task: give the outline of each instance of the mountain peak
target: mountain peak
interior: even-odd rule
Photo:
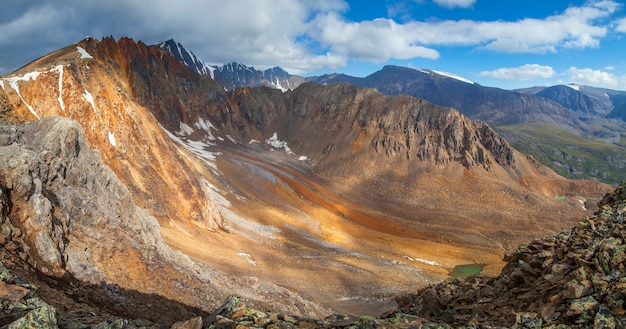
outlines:
[[[396,71],[401,72],[403,71],[408,72],[418,72],[430,75],[440,76],[442,77],[449,78],[470,84],[476,83],[453,73],[441,71],[422,68],[415,68],[407,67],[392,65],[386,65],[378,72],[392,72]]]
[[[213,77],[213,73],[214,69],[212,66],[206,64],[202,61],[197,58],[193,53],[189,51],[179,43],[172,39],[159,43],[156,46],[168,52],[174,56],[174,57],[188,66],[197,73],[202,74],[206,74]]]
[[[291,75],[278,66],[273,67],[262,71],[238,62],[231,62],[221,66],[215,65],[208,65],[194,55],[195,54],[187,49],[181,44],[172,39],[156,44],[156,46],[170,53],[177,59],[188,66],[197,73],[209,75],[213,79],[223,85],[225,89],[230,90],[237,88],[248,86],[265,86],[285,91],[293,89],[306,80],[301,76]]]

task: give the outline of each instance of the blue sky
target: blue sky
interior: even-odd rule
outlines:
[[[314,75],[337,72],[358,76],[368,75],[388,64],[450,72],[484,85],[508,89],[539,85],[551,85],[571,82],[626,91],[626,9],[622,1],[606,0],[523,0],[386,0],[374,1],[352,0],[178,0],[173,7],[171,0],[30,0],[26,1],[3,1],[0,19],[0,74],[6,74],[39,57],[86,37],[125,36],[151,44],[174,38],[207,63],[220,64],[235,61],[260,69],[279,66],[293,74]]]

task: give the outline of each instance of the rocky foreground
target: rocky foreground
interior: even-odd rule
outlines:
[[[237,297],[231,297],[211,314],[198,312],[194,314],[191,308],[181,308],[181,314],[188,314],[188,319],[171,323],[148,318],[152,314],[146,310],[146,319],[135,311],[139,308],[145,309],[145,305],[138,305],[139,298],[124,308],[101,310],[88,298],[59,298],[47,302],[38,296],[38,288],[16,276],[3,265],[0,266],[0,293],[1,299],[0,328],[253,328],[337,328],[341,327],[364,328],[626,328],[626,310],[623,305],[626,300],[626,234],[624,218],[626,211],[626,182],[606,196],[599,203],[600,210],[592,217],[586,218],[570,231],[560,233],[550,238],[534,241],[505,256],[507,263],[500,275],[494,278],[478,276],[452,280],[429,286],[411,295],[399,296],[397,309],[380,318],[335,314],[320,320],[256,310],[250,301]],[[62,286],[49,286],[42,282],[48,288],[65,295]],[[16,260],[3,252],[3,260]],[[142,302],[150,303],[145,297]]]

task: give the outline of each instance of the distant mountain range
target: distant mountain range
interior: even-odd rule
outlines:
[[[295,75],[291,75],[279,67],[272,68],[261,71],[243,64],[233,62],[221,66],[213,65],[208,65],[196,57],[192,52],[187,50],[180,44],[171,39],[160,43],[157,46],[169,52],[176,58],[200,74],[207,74],[224,86],[228,90],[248,86],[264,86],[276,88],[282,90],[294,89],[299,85],[305,81],[305,78]]]
[[[559,85],[547,87],[536,87],[513,90],[520,93],[535,95],[555,101],[570,110],[580,113],[582,118],[605,117],[610,117],[626,119],[618,114],[624,112],[626,92],[588,86],[573,84],[567,85]]]
[[[304,77],[290,74],[279,67],[261,70],[235,62],[220,66],[206,64],[183,46],[172,39],[156,45],[170,53],[198,73],[209,75],[229,90],[247,86],[267,86],[283,90],[294,89],[304,82],[315,82],[321,84],[344,82],[363,87],[374,88],[386,95],[394,95],[405,94],[424,99],[436,104],[454,108],[471,118],[501,124],[513,124],[529,122],[544,122],[575,130],[584,129],[584,124],[576,120],[602,117],[626,119],[626,92],[572,84],[547,87],[533,87],[511,90],[483,86],[451,73],[424,69],[418,69],[396,66],[386,66],[366,77],[362,78],[341,74],[329,74],[321,76]],[[572,110],[577,116],[572,116]]]
[[[290,74],[278,67],[261,71],[239,63],[232,63],[221,66],[207,65],[180,44],[171,40],[157,44],[200,74],[208,74],[228,90],[248,86],[265,86],[283,90],[296,88],[304,82],[314,82],[319,84],[346,83],[361,87],[374,88],[384,95],[396,95],[405,94],[424,99],[435,104],[456,109],[470,118],[485,121],[506,137],[514,147],[534,156],[545,165],[549,166],[565,177],[576,178],[592,178],[612,183],[616,183],[626,179],[626,96],[626,92],[571,84],[510,90],[483,86],[451,73],[395,66],[387,66],[363,78],[340,74],[306,77]],[[555,133],[560,133],[562,142],[555,146],[553,137]]]

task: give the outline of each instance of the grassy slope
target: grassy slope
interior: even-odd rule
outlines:
[[[539,123],[519,124],[521,125],[499,126],[494,126],[495,130],[505,137],[515,148],[524,153],[529,154],[543,164],[553,169],[559,174],[565,177],[578,179],[585,178],[591,178],[611,184],[616,184],[626,180],[626,132],[621,132],[621,140],[612,144],[607,143],[608,139],[590,139],[578,136],[556,127]],[[616,140],[611,137],[612,142]]]

